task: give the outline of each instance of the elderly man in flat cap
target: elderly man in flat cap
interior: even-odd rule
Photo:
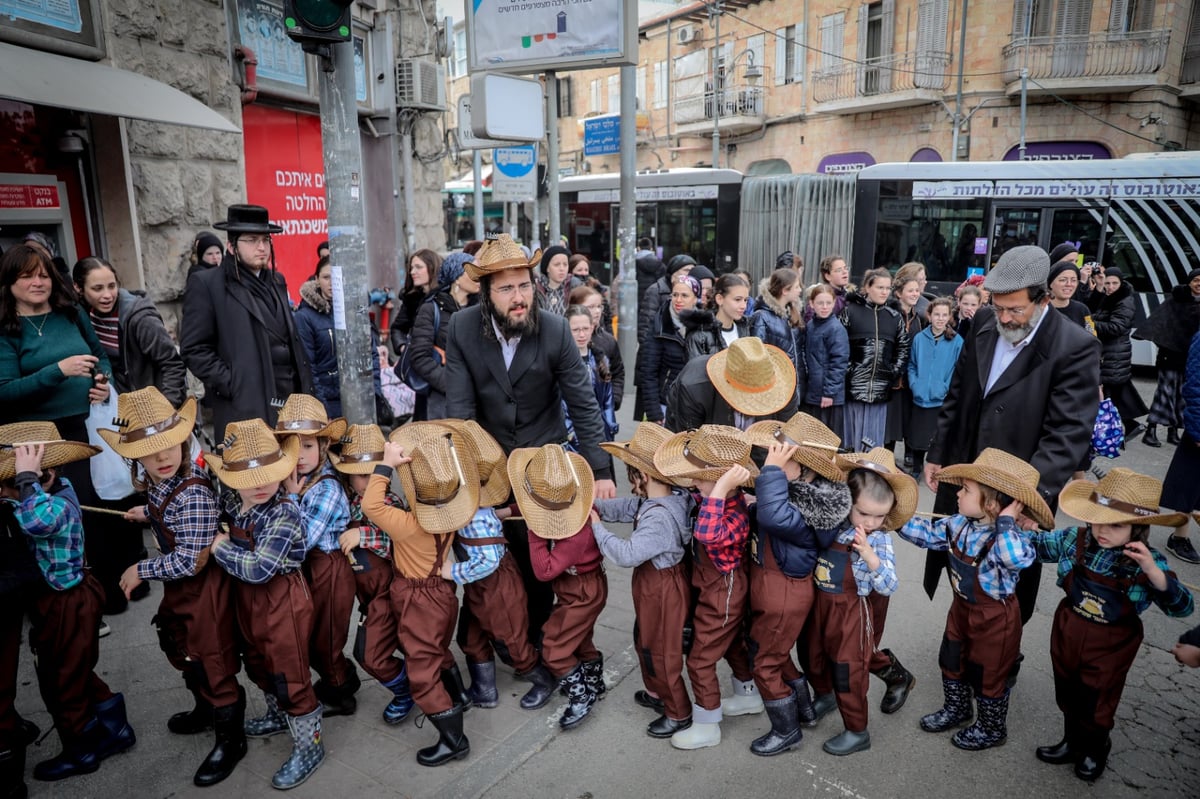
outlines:
[[[1100,347],[1096,338],[1061,314],[1050,312],[1047,280],[1051,264],[1048,254],[1037,246],[1019,246],[1006,252],[987,275],[984,285],[991,293],[991,304],[977,311],[940,413],[935,437],[927,456],[924,480],[937,494],[934,513],[957,513],[956,486],[936,483],[936,472],[947,465],[972,462],[981,450],[993,446],[1030,462],[1040,473],[1039,493],[1056,509],[1058,494],[1088,451],[1099,402]],[[1032,616],[1041,568],[1036,564],[1023,571],[1017,590],[1024,624]],[[926,568],[925,588],[931,599],[946,563],[945,553],[930,553]]]

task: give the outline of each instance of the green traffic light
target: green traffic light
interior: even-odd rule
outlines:
[[[285,27],[289,28],[293,28],[297,27],[297,23],[294,17],[286,17],[284,21],[285,21]]]
[[[350,29],[344,25],[339,27],[339,33],[341,36],[348,37],[350,34]]]

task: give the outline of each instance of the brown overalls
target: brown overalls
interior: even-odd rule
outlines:
[[[350,562],[340,550],[327,552],[315,547],[306,554],[303,571],[311,592],[313,618],[310,657],[312,667],[331,689],[339,688],[346,683],[351,672],[351,666],[344,653],[356,592],[356,583]],[[324,474],[310,485],[308,490],[325,480],[338,480],[332,475]]]
[[[780,700],[791,696],[794,690],[786,683],[802,676],[791,657],[791,650],[800,635],[812,607],[814,596],[812,575],[797,578],[786,575],[778,566],[768,535],[759,530],[750,537],[749,598],[750,611],[749,648],[754,679],[763,700]]]
[[[574,567],[561,573],[550,582],[555,596],[555,602],[550,616],[543,626],[542,659],[547,669],[557,678],[562,678],[574,670],[579,663],[598,660],[601,656],[593,641],[595,624],[606,603],[609,590],[605,570],[601,565],[591,571],[572,573]]]
[[[683,629],[688,615],[691,593],[690,576],[687,562],[682,562],[660,570],[649,560],[635,567],[632,577],[632,593],[636,619],[634,634],[643,681],[647,689],[663,701],[665,714],[669,719],[682,720],[691,717],[691,703],[684,679]]]
[[[814,572],[814,583],[817,589],[810,644],[810,669],[808,677],[818,695],[834,691],[845,728],[853,733],[866,730],[868,721],[867,696],[869,688],[868,665],[874,645],[872,637],[867,634],[865,619],[870,613],[867,598],[859,596],[852,566],[853,545],[837,543],[820,552]]]
[[[514,556],[506,552],[494,572],[481,580],[464,585],[464,604],[468,611],[460,645],[469,663],[490,662],[493,657],[493,644],[502,659],[520,673],[528,672],[538,664],[538,657],[529,640],[528,600],[524,584]],[[458,537],[457,544],[464,546],[507,545],[507,538],[500,536],[492,538],[470,538]]]
[[[454,583],[440,576],[441,568],[452,539],[452,534],[427,534],[436,548],[433,565],[427,575],[421,577],[399,574],[392,580],[390,590],[394,614],[398,618],[397,633],[400,645],[406,657],[409,680],[414,701],[423,713],[430,716],[450,709],[454,703],[441,681],[441,670],[452,667],[454,660],[450,652],[458,611],[458,603]],[[411,540],[399,541],[393,538],[393,553],[409,545]]]
[[[748,591],[747,562],[744,556],[738,568],[728,575],[723,574],[715,567],[702,543],[692,540],[694,557],[692,583],[698,594],[693,620],[694,630],[693,646],[687,658],[687,670],[697,706],[709,710],[715,710],[721,707],[720,687],[716,672],[716,662],[723,657],[729,664],[736,679],[745,683],[753,679],[746,639],[746,620]]]
[[[399,646],[396,619],[392,610],[390,592],[394,571],[391,562],[372,551],[361,547],[353,550],[354,563],[351,567],[359,605],[359,615],[353,651],[356,660],[370,676],[382,683],[389,683],[399,675],[403,662],[394,655]],[[364,526],[362,521],[351,521],[347,530]]]

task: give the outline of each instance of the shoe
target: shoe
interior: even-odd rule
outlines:
[[[111,628],[107,622],[101,620],[98,626],[97,635],[98,638],[103,638],[109,636],[112,632]]]
[[[273,787],[282,790],[294,788],[304,783],[317,769],[325,759],[325,749],[322,739],[322,707],[319,703],[315,710],[303,716],[287,716],[287,723],[293,739],[293,752],[271,779]]]
[[[20,717],[17,725],[23,746],[28,746],[33,744],[37,741],[41,734],[40,728],[33,722]]]
[[[802,727],[816,727],[817,719],[813,703],[809,684],[805,676],[801,675],[798,679],[784,681],[794,690],[797,701],[797,713]]]
[[[595,660],[582,662],[584,678],[589,690],[595,695],[597,701],[603,699],[606,692],[606,686],[603,679],[603,656]]]
[[[92,718],[77,738],[64,740],[62,752],[55,757],[38,763],[34,768],[33,775],[36,780],[45,782],[56,781],[79,775],[93,773],[98,770],[102,758],[97,753],[109,734],[98,719]]]
[[[496,685],[496,666],[494,660],[480,663],[468,663],[468,670],[472,682],[468,692],[472,705],[482,708],[495,708],[498,704],[498,693]]]
[[[1156,430],[1156,425],[1150,424],[1147,428],[1142,440],[1145,445],[1155,448],[1163,446],[1157,437]],[[1127,435],[1127,438],[1132,436]]]
[[[1167,542],[1167,549],[1172,552],[1175,556],[1184,561],[1195,564],[1200,564],[1200,555],[1188,537],[1184,536],[1170,535]]]
[[[826,694],[819,695],[815,698],[812,704],[814,719],[814,725],[837,708],[836,695],[832,691]]]
[[[6,799],[25,799],[29,793],[24,780],[24,775],[26,759],[26,746],[21,745],[9,750],[0,751],[0,795]]]
[[[434,767],[442,765],[452,760],[460,759],[468,755],[470,750],[469,742],[463,732],[463,707],[456,705],[445,711],[428,716],[429,720],[433,723],[439,734],[439,739],[434,745],[418,750],[417,761],[421,766]]]
[[[665,706],[663,702],[660,698],[653,696],[646,690],[637,690],[634,695],[634,700],[636,704],[663,714],[665,710]]]
[[[915,685],[915,677],[906,669],[902,665],[889,648],[881,650],[891,661],[890,665],[876,673],[888,686],[880,705],[881,712],[885,714],[895,713],[903,707],[911,690]]]
[[[671,738],[677,732],[688,729],[692,726],[692,717],[681,720],[677,720],[671,719],[665,715],[661,715],[647,726],[647,734],[651,737],[661,739]]]
[[[1140,422],[1135,422],[1133,428],[1125,430],[1125,437],[1127,441],[1131,440],[1137,437],[1147,430],[1147,426]]]
[[[258,738],[265,738],[284,733],[289,729],[286,715],[280,709],[277,697],[273,694],[263,693],[266,704],[266,711],[263,716],[245,721],[244,726],[244,732],[247,737]]]
[[[123,694],[115,693],[112,697],[95,705],[93,709],[107,735],[97,750],[97,755],[101,760],[132,748],[136,743],[136,735],[128,722]]]
[[[1043,762],[1054,765],[1059,765],[1077,761],[1078,757],[1077,747],[1073,739],[1075,735],[1070,722],[1064,721],[1064,737],[1059,743],[1053,745],[1037,747],[1035,753],[1037,758]]]
[[[1106,731],[1099,735],[1100,740],[1090,740],[1097,736],[1089,734],[1089,740],[1081,752],[1081,756],[1075,766],[1075,774],[1080,779],[1089,782],[1095,781],[1104,773],[1111,750],[1111,740]]]
[[[541,708],[549,702],[553,695],[558,683],[545,667],[539,664],[529,671],[517,676],[530,681],[533,685],[520,701],[520,705],[523,709],[530,710]]]
[[[314,686],[314,690],[323,706],[323,717],[330,717],[354,715],[357,708],[356,692],[362,685],[356,669],[351,665],[346,680],[341,686],[333,686],[322,680]]]
[[[845,756],[862,751],[869,750],[871,746],[869,732],[865,730],[861,732],[853,732],[845,729],[843,732],[824,742],[822,749],[827,753],[837,756]]]
[[[407,662],[403,660],[400,674],[391,681],[382,685],[393,693],[393,698],[385,708],[382,714],[385,723],[392,726],[402,723],[409,715],[414,705],[407,673]]]
[[[695,712],[692,725],[686,729],[676,732],[670,739],[671,745],[675,748],[683,750],[693,750],[716,746],[721,743],[720,722],[701,722],[695,721]]]
[[[240,689],[237,703],[213,709],[213,725],[215,732],[215,745],[200,765],[193,778],[193,783],[199,787],[207,787],[218,783],[229,777],[238,763],[247,753],[248,747],[244,729],[244,718],[246,701],[244,692]]]
[[[454,663],[448,668],[441,670],[441,679],[443,686],[456,706],[460,706],[465,713],[471,707],[472,699],[466,688],[458,664]]]
[[[560,728],[567,731],[577,726],[586,719],[597,700],[597,696],[592,690],[588,683],[582,662],[562,679],[562,684],[567,690],[568,704],[559,721]]]
[[[794,693],[784,699],[764,701],[764,708],[771,723],[770,731],[752,742],[749,749],[753,754],[761,756],[774,756],[794,748],[800,744],[803,738],[797,708],[797,700]]]
[[[129,600],[133,602],[140,601],[148,597],[151,592],[151,585],[148,581],[143,581],[130,593]]]
[[[761,713],[764,709],[763,701],[753,680],[743,681],[739,680],[735,677],[730,677],[733,685],[733,696],[722,700],[722,713],[726,716],[732,716],[749,715]]]
[[[1177,445],[1182,442],[1178,430],[1174,427],[1167,427],[1167,444],[1172,445]]]
[[[1006,720],[1009,702],[1009,693],[997,700],[977,696],[978,718],[974,724],[957,732],[952,736],[951,743],[957,748],[969,751],[977,751],[1003,745],[1007,739]]]
[[[971,688],[964,682],[942,678],[945,700],[943,708],[920,719],[920,728],[927,732],[938,733],[962,726],[972,720]]]
[[[167,726],[170,732],[179,735],[195,735],[213,728],[213,707],[197,693],[192,691],[195,705],[192,710],[175,713],[168,719]]]

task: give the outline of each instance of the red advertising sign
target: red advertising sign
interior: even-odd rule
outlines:
[[[17,184],[0,184],[0,209],[11,210],[50,209],[59,209],[60,203],[57,186]]]
[[[299,286],[313,274],[317,260],[316,244],[328,239],[320,117],[253,105],[243,107],[243,133],[246,167],[247,202],[267,207],[272,222],[284,227],[284,232],[273,237],[277,268],[285,275],[292,300],[297,299]]]

